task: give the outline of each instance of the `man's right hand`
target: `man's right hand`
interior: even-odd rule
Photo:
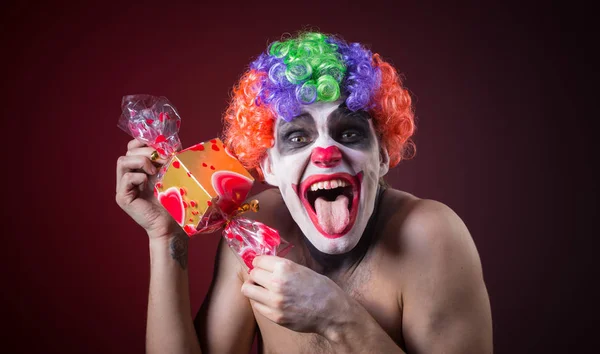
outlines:
[[[135,139],[128,142],[128,149],[125,156],[120,156],[117,161],[117,171],[116,202],[127,214],[146,230],[150,239],[166,238],[182,231],[180,227],[165,209],[159,203],[153,194],[153,190],[158,170],[167,160],[160,158],[151,162],[151,155],[154,149]]]

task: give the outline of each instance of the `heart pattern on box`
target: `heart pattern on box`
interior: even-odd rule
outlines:
[[[172,187],[162,192],[158,193],[158,199],[159,201],[175,220],[179,225],[183,225],[185,216],[184,211],[184,207],[182,197],[179,188]]]

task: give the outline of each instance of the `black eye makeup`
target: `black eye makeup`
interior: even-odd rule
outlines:
[[[317,138],[318,134],[316,126],[313,118],[310,114],[306,113],[294,118],[291,122],[281,121],[277,128],[278,150],[280,154],[284,155],[297,152],[299,150],[309,145]]]
[[[339,143],[349,146],[350,148],[364,150],[371,148],[375,141],[375,137],[372,132],[369,123],[370,116],[364,111],[359,111],[353,112],[344,106],[340,106],[340,108],[332,113],[329,117],[327,126],[331,137]]]
[[[371,130],[369,122],[370,116],[366,111],[351,111],[343,104],[328,116],[327,121],[327,133],[337,142],[353,149],[362,150],[369,150],[375,143],[376,138]],[[304,113],[287,122],[282,120],[278,122],[277,130],[278,152],[282,155],[287,155],[296,153],[310,146],[319,136],[319,132],[314,119],[310,113]]]

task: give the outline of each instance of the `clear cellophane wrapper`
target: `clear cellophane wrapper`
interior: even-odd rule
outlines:
[[[174,107],[166,98],[147,95],[128,95],[122,99],[122,113],[119,119],[118,126],[135,138],[154,148],[160,156],[167,161],[159,171],[154,186],[154,194],[158,200],[190,237],[202,233],[211,233],[223,228],[222,234],[229,246],[250,271],[252,267],[252,260],[259,255],[270,255],[285,256],[292,245],[280,238],[278,231],[260,222],[243,217],[242,213],[258,210],[258,202],[243,203],[253,185],[253,178],[226,148],[218,138],[195,145],[183,150],[178,134],[181,123],[181,118]]]
[[[292,245],[281,238],[277,230],[268,226],[263,223],[243,217],[242,213],[254,211],[258,211],[258,203],[255,199],[249,203],[243,203],[233,214],[227,214],[222,211],[218,198],[211,208],[210,207],[199,225],[200,229],[199,233],[208,232],[213,232],[223,227],[222,234],[229,246],[243,263],[247,266],[250,271],[253,267],[252,262],[257,255],[275,255],[283,257],[288,253]]]

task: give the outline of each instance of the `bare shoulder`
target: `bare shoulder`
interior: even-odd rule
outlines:
[[[260,203],[260,210],[268,210],[275,209],[283,203],[283,199],[278,189],[276,188],[270,188],[263,191],[248,198],[250,200],[257,199]]]
[[[261,192],[248,197],[246,201],[255,200],[259,200],[259,211],[255,215],[263,217],[277,210],[282,206],[285,206],[283,199],[278,189],[276,188],[270,188]]]
[[[256,213],[248,213],[244,215],[247,217],[259,221],[272,227],[284,233],[292,228],[295,224],[288,210],[278,188],[270,188],[259,193],[247,199],[251,200],[255,199],[259,201],[259,211]]]
[[[403,308],[403,332],[408,348],[418,352],[437,352],[443,349],[451,353],[484,353],[491,352],[492,335],[490,306],[479,256],[468,228],[458,215],[449,206],[437,201],[417,198],[400,192],[391,192],[382,205],[392,208],[386,212],[385,235],[386,242],[393,243],[397,252],[395,261],[398,268],[399,300]]]
[[[431,257],[446,256],[447,252],[452,250],[471,253],[473,257],[477,255],[472,238],[464,222],[450,207],[438,201],[418,198],[411,194],[393,189],[389,189],[382,201],[383,233],[390,240],[386,242],[392,242],[403,251],[403,261],[422,260],[430,259]],[[422,257],[427,255],[426,259]]]
[[[415,266],[430,267],[435,264],[440,266],[439,271],[444,272],[461,271],[462,267],[469,266],[476,276],[482,277],[480,259],[472,237],[467,227],[461,218],[448,206],[438,201],[424,199],[420,199],[413,204],[407,212],[401,231],[401,238],[402,244],[413,256],[407,257],[407,261],[416,262]]]

